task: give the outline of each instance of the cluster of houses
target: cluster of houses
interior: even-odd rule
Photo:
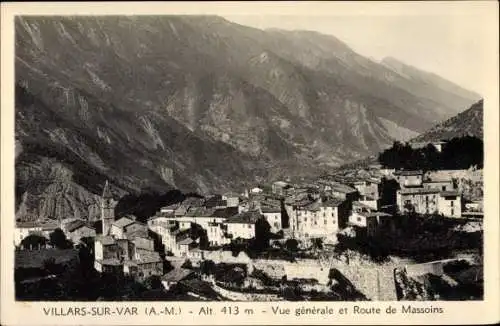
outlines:
[[[209,247],[215,248],[228,244],[237,239],[255,239],[259,223],[267,224],[271,233],[282,233],[283,238],[293,238],[305,243],[315,238],[335,242],[337,233],[348,226],[354,226],[366,230],[368,235],[374,235],[380,232],[390,232],[394,230],[394,221],[396,213],[438,214],[447,217],[462,217],[462,205],[461,196],[451,179],[441,179],[433,178],[420,171],[397,171],[378,168],[369,169],[364,176],[334,176],[322,177],[312,182],[300,184],[276,180],[267,191],[260,187],[250,189],[241,194],[230,193],[221,195],[214,195],[207,198],[189,198],[182,202],[162,208],[155,216],[149,219],[147,223],[150,230],[159,236],[166,251],[175,256],[202,259],[204,251],[200,249],[200,239],[193,236],[190,230],[194,223],[206,231]]]
[[[14,239],[15,245],[19,247],[23,239],[32,234],[37,234],[47,238],[55,229],[60,228],[75,245],[83,238],[94,238],[95,269],[100,272],[119,272],[140,277],[163,274],[163,261],[155,247],[155,241],[160,241],[167,255],[186,258],[196,262],[205,259],[209,251],[218,251],[233,241],[255,239],[262,228],[282,239],[294,238],[305,244],[317,238],[334,243],[338,232],[349,226],[360,228],[369,235],[394,231],[394,221],[398,214],[414,213],[421,214],[437,214],[447,217],[462,218],[462,199],[452,179],[435,178],[420,171],[396,171],[373,167],[360,173],[321,177],[311,182],[293,182],[277,181],[265,190],[263,186],[245,190],[243,194],[229,193],[201,198],[189,197],[179,203],[164,207],[145,223],[138,222],[132,215],[114,219],[114,203],[107,181],[102,195],[101,210],[102,230],[96,230],[85,221],[73,218],[56,222],[51,220],[38,222],[18,223]]]

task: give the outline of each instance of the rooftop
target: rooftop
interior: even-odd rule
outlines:
[[[255,224],[260,217],[261,219],[261,214],[258,212],[254,211],[251,211],[247,212],[243,212],[234,216],[229,218],[226,222],[232,224],[236,223],[245,224]]]
[[[118,220],[116,220],[111,224],[118,227],[123,228],[129,225],[134,223],[135,221],[131,219],[126,217],[123,217]]]
[[[115,240],[112,236],[108,236],[98,235],[95,239],[96,242],[100,242],[103,245],[111,245],[115,244]]]
[[[460,194],[456,191],[443,191],[439,193],[441,197],[452,196],[459,196]]]
[[[138,248],[136,250],[137,256],[138,254],[139,259],[136,259],[137,264],[141,264],[152,263],[161,262],[161,258],[158,252],[146,250]]]
[[[321,205],[324,207],[337,207],[343,203],[344,201],[340,199],[335,198],[331,198],[326,201],[324,201]]]
[[[224,218],[228,218],[237,214],[238,212],[238,207],[229,207],[225,208],[222,208],[214,210],[211,216],[211,217]]]
[[[408,176],[422,175],[423,173],[423,171],[421,170],[399,170],[394,172],[395,175]]]
[[[428,194],[439,193],[440,191],[439,189],[425,188],[405,188],[399,191],[402,195],[421,194]]]
[[[178,282],[184,279],[194,273],[192,270],[183,268],[176,268],[161,277],[162,281],[173,282]]]
[[[123,264],[122,263],[118,258],[107,258],[109,259],[97,260],[96,261],[101,263],[103,265],[119,266]]]
[[[25,222],[17,222],[16,225],[17,228],[34,228],[51,229],[55,229],[59,227],[59,224],[55,221],[29,221]]]
[[[68,232],[72,232],[82,227],[87,226],[86,222],[82,220],[76,220],[69,222],[66,226],[66,228]]]
[[[180,245],[187,245],[191,244],[195,242],[194,240],[188,237],[188,238],[183,239],[177,242]]]
[[[375,217],[379,216],[388,217],[392,217],[392,215],[384,212],[372,212],[368,213],[361,213],[367,217]]]

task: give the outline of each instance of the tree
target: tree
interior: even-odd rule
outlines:
[[[188,258],[183,264],[181,267],[182,268],[188,269],[192,269],[193,267],[191,262]]]
[[[59,228],[57,228],[51,233],[50,233],[49,237],[51,245],[59,249],[68,249],[72,247],[72,242],[66,238],[66,236],[64,232]]]
[[[285,248],[290,251],[293,252],[297,251],[298,249],[299,242],[295,239],[287,239],[285,243]]]
[[[47,244],[48,240],[43,236],[36,234],[30,234],[21,241],[21,246],[26,249],[38,249],[43,247]]]
[[[162,289],[163,287],[161,280],[161,278],[157,275],[150,275],[145,281],[145,285],[150,289]]]
[[[200,266],[200,270],[203,276],[204,275],[211,275],[215,274],[216,268],[214,261],[210,260],[205,260],[201,262]]]
[[[314,249],[321,250],[323,247],[323,240],[320,238],[313,238],[312,241],[312,245]]]

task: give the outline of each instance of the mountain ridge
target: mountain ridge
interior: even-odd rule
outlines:
[[[297,174],[313,174],[378,151],[392,143],[395,136],[423,131],[456,112],[457,108],[446,103],[448,98],[468,106],[470,101],[444,91],[432,92],[412,81],[357,54],[337,38],[318,33],[265,31],[234,24],[220,17],[185,16],[97,17],[33,17],[16,17],[16,152],[16,197],[18,218],[80,216],[93,220],[98,216],[95,207],[101,184],[108,178],[116,195],[149,191],[164,193],[176,188],[186,192],[207,193],[228,190],[241,190],[255,182]]]

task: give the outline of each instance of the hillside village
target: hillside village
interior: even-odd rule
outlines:
[[[163,207],[146,221],[140,221],[134,215],[115,216],[116,201],[107,180],[102,193],[100,223],[94,224],[75,218],[18,223],[15,230],[16,268],[22,268],[28,254],[74,252],[73,248],[87,248],[95,271],[101,274],[121,275],[140,282],[155,278],[159,298],[166,298],[165,294],[183,292],[199,299],[254,300],[266,301],[303,299],[318,300],[353,300],[440,299],[446,294],[425,287],[422,278],[430,275],[446,285],[446,292],[458,296],[462,276],[452,279],[444,272],[450,262],[467,271],[474,267],[476,282],[482,265],[481,254],[469,245],[482,242],[471,236],[482,235],[482,194],[470,188],[482,188],[482,169],[424,171],[420,170],[396,170],[373,164],[362,169],[346,169],[311,180],[277,180],[269,184],[259,184],[237,193],[232,192],[201,197],[188,197],[183,201]],[[428,242],[428,231],[419,234],[419,228],[425,229],[427,224],[444,228],[445,239],[438,233]],[[411,252],[428,252],[436,259],[416,259]],[[432,144],[440,152],[442,142]],[[43,269],[47,262],[41,261],[38,267]],[[446,249],[457,251],[436,254]],[[80,259],[73,254],[68,260]],[[463,271],[454,269],[456,276]],[[173,294],[171,299],[180,298]]]

